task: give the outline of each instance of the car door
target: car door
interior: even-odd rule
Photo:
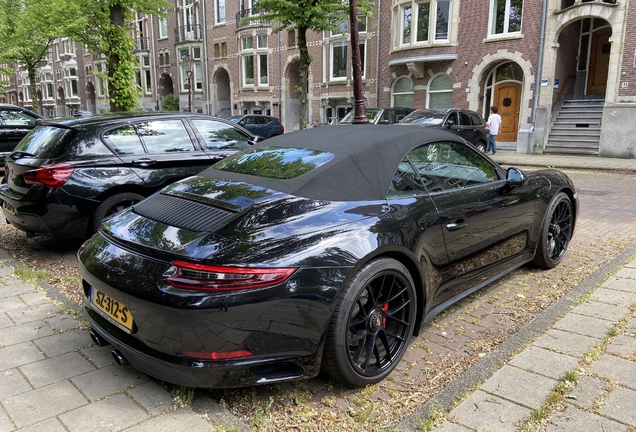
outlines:
[[[473,125],[469,113],[463,110],[458,110],[457,115],[459,122],[457,126],[458,134],[467,141],[474,145],[477,141],[477,130]]]
[[[456,110],[452,110],[448,112],[448,113],[442,124],[443,129],[451,132],[457,135],[461,136],[460,131],[460,126],[458,114]]]
[[[123,162],[126,167],[130,167],[152,191],[175,181],[198,173],[212,164],[212,161],[206,152],[201,149],[199,145],[192,140],[191,133],[182,119],[176,118],[169,119],[151,119],[138,122],[111,130],[104,136],[105,140]]]
[[[456,142],[437,142],[426,145],[426,151],[414,164],[439,214],[439,220],[452,273],[453,279],[440,286],[433,299],[434,303],[438,304],[480,284],[507,268],[511,268],[530,259],[532,255],[528,242],[534,219],[536,184],[529,183],[522,187],[511,188],[503,177],[503,173],[472,147]]]

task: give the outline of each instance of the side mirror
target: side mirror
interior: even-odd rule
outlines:
[[[514,167],[512,167],[507,170],[507,184],[511,187],[515,187],[522,186],[526,181],[527,177],[523,171]]]
[[[448,119],[446,123],[447,128],[451,128],[455,125],[455,121],[451,119]]]
[[[254,145],[262,141],[263,141],[263,137],[257,135],[253,135],[255,136],[251,136],[248,140],[248,142],[250,145]]]

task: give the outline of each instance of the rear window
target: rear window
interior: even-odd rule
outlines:
[[[281,147],[265,147],[237,154],[227,158],[215,164],[213,168],[217,170],[273,179],[292,179],[307,173],[325,164],[334,158],[334,153],[308,149]]]
[[[55,159],[63,155],[68,148],[68,143],[73,140],[77,132],[73,130],[51,126],[37,126],[25,136],[15,148],[14,151],[18,151],[26,153],[42,159]]]
[[[441,124],[446,114],[445,112],[425,110],[417,110],[409,114],[400,121],[402,123],[413,123],[422,124],[437,125]]]

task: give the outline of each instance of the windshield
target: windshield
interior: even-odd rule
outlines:
[[[446,115],[446,111],[422,110],[417,110],[412,112],[402,119],[399,123],[412,123],[433,125],[437,125],[441,124]]]
[[[366,113],[366,116],[369,122],[372,124],[380,111],[380,109],[374,108],[367,108],[365,109]],[[343,124],[351,124],[353,121],[355,117],[355,110],[352,110],[338,123]]]
[[[273,179],[291,179],[309,172],[323,165],[333,159],[334,155],[329,152],[308,149],[279,147],[265,147],[243,152],[227,158],[215,164],[213,168],[217,170],[237,173]]]
[[[37,126],[32,130],[19,142],[14,151],[19,151],[39,158],[48,159],[55,159],[62,155],[68,148],[68,142],[70,142],[76,133],[74,130],[52,126]]]
[[[244,116],[241,115],[234,115],[236,116],[232,116],[227,119],[228,120],[233,122],[236,123]]]

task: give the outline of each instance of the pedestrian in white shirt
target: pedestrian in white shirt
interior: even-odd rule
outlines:
[[[487,121],[487,125],[489,129],[490,133],[489,140],[489,148],[485,151],[491,150],[493,155],[497,153],[495,136],[501,134],[501,124],[502,120],[500,115],[498,114],[498,110],[497,106],[490,106],[490,114]]]

